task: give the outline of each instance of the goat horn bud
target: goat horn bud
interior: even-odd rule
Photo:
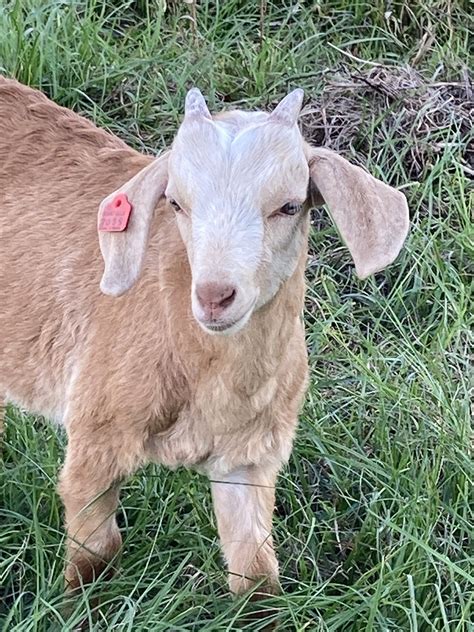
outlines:
[[[303,90],[298,88],[294,90],[284,97],[272,112],[270,118],[287,125],[293,125],[297,123],[298,118],[302,105],[304,94]]]
[[[185,103],[185,117],[202,117],[206,118],[211,119],[211,115],[207,106],[204,98],[199,89],[193,88],[187,92]]]

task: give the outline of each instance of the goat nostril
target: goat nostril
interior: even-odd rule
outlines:
[[[220,307],[225,308],[229,306],[234,301],[236,293],[235,289],[231,289],[231,291],[224,296],[223,297],[219,304]]]
[[[236,295],[236,289],[232,286],[213,283],[205,283],[200,285],[196,286],[196,296],[201,306],[205,309],[209,309],[214,310],[218,309],[222,310],[230,306],[234,300]]]

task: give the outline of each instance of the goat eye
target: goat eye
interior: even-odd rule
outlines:
[[[289,202],[283,206],[279,209],[279,212],[286,215],[291,215],[289,216],[295,215],[301,210],[302,206],[302,205],[295,202]]]
[[[182,210],[182,209],[178,203],[174,199],[170,198],[168,200],[171,205],[176,212],[181,212]]]

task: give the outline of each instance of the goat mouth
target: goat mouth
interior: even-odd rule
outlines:
[[[240,321],[232,321],[234,322],[219,324],[215,323],[207,323],[202,325],[208,330],[215,332],[221,332],[225,331],[229,329],[238,323]]]
[[[252,313],[256,303],[255,299],[242,316],[232,321],[222,322],[207,322],[199,321],[199,323],[204,330],[211,334],[229,333],[230,334],[238,331],[246,324]]]

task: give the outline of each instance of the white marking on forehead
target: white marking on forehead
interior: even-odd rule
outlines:
[[[212,206],[220,213],[239,213],[239,206],[251,206],[256,211],[272,211],[271,206],[285,203],[293,199],[302,201],[306,196],[308,174],[301,135],[296,125],[290,127],[273,121],[264,112],[248,113],[235,111],[216,116],[216,120],[203,119],[184,122],[178,133],[171,159],[173,166],[172,180],[178,188],[172,187],[194,213],[201,216],[207,205],[207,217]]]
[[[219,125],[215,125],[218,135],[221,148],[227,153],[233,142],[234,138],[232,135],[232,130],[226,127]]]
[[[301,137],[297,128],[291,129],[281,129],[281,126],[269,125],[264,121],[236,130],[230,135],[228,127],[215,126],[219,129],[220,147],[224,152],[226,166],[230,168],[229,177],[238,176],[238,168],[248,170],[252,167],[262,170],[269,167],[273,169],[282,167],[284,163],[295,158],[301,157]]]
[[[231,111],[216,116],[214,120],[215,125],[225,130],[233,140],[237,136],[244,131],[262,124],[268,120],[269,115],[263,112],[251,112]]]

